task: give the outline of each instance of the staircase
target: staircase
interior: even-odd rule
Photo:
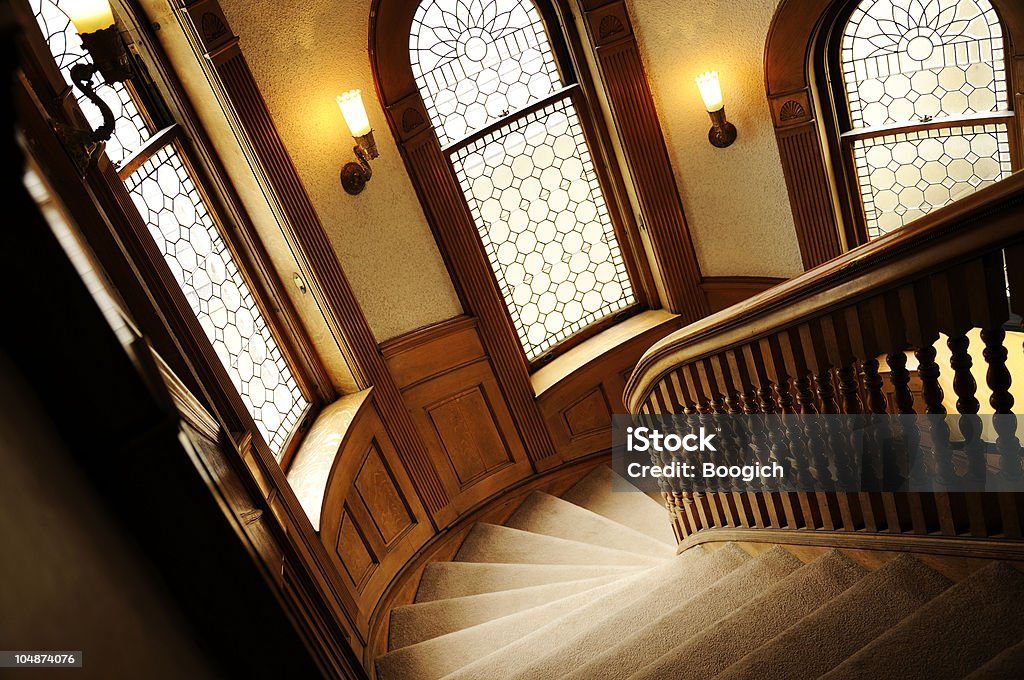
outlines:
[[[472,680],[569,678],[577,680],[720,678],[1012,678],[1024,674],[1024,621],[1018,606],[1024,595],[1024,574],[1005,563],[990,562],[956,582],[906,553],[881,561],[839,551],[791,552],[777,545],[761,550],[729,542],[712,549],[698,546],[677,555],[664,508],[642,493],[612,493],[612,470],[601,466],[559,498],[537,492],[530,496],[504,525],[476,524],[452,562],[428,564],[413,603],[391,611],[389,652],[375,660],[378,680]]]

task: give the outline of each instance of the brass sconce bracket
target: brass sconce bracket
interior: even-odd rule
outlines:
[[[708,136],[710,143],[717,148],[724,148],[730,146],[735,140],[737,136],[737,131],[735,126],[726,119],[724,107],[717,111],[709,112],[713,125],[709,131]]]
[[[350,162],[344,165],[340,173],[340,179],[345,192],[351,195],[356,195],[362,192],[366,184],[372,178],[372,169],[368,161],[379,157],[372,130],[367,134],[356,138],[357,144],[353,150],[359,162]]]

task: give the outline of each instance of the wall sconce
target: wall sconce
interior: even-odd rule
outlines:
[[[722,94],[718,74],[715,70],[704,73],[697,77],[696,81],[706,108],[713,123],[708,135],[710,143],[717,148],[726,148],[735,141],[737,134],[735,126],[726,119]]]
[[[86,98],[98,108],[102,115],[103,123],[96,130],[83,130],[62,125],[56,126],[81,174],[85,172],[114,132],[115,120],[112,110],[97,93],[91,78],[98,73],[107,84],[127,81],[134,73],[130,57],[116,25],[111,8],[107,0],[66,0],[61,4],[80,36],[83,46],[94,63],[76,63],[69,72],[73,82]]]
[[[356,89],[337,97],[337,102],[350,131],[356,142],[353,150],[359,162],[349,162],[342,169],[340,175],[342,186],[348,194],[355,195],[360,193],[372,176],[372,170],[368,162],[378,157],[378,153],[371,128],[362,100],[360,90]]]

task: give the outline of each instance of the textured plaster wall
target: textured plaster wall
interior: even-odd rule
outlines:
[[[794,276],[803,270],[764,86],[763,57],[767,31],[779,0],[629,0],[629,9],[654,96],[703,275],[708,276]],[[710,122],[693,79],[706,69],[719,71],[728,118],[738,128],[738,140],[727,149],[716,149],[706,140]]]
[[[296,4],[262,0],[222,0],[221,4],[245,54],[285,144],[331,240],[378,342],[462,313],[462,309],[374,93],[374,89],[367,51],[369,0],[315,0]],[[360,196],[348,196],[342,189],[337,175],[342,164],[354,159],[352,141],[334,98],[349,88],[361,88],[381,156],[373,162],[374,177]]]

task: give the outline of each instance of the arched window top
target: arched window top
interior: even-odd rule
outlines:
[[[936,118],[989,113],[1008,109],[1003,37],[998,17],[989,0],[864,0],[854,10],[843,32],[841,59],[852,129],[926,121]]]
[[[414,16],[409,44],[413,75],[443,147],[464,138],[560,89],[563,85],[539,12],[531,0],[423,0]]]

